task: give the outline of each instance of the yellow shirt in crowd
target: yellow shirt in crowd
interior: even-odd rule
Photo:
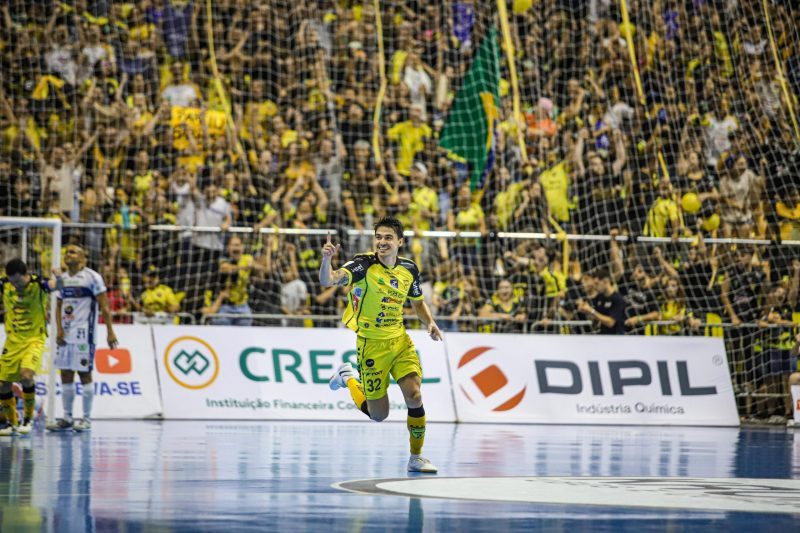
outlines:
[[[397,170],[401,175],[408,176],[415,156],[420,151],[424,148],[424,141],[432,136],[432,129],[423,123],[415,127],[411,121],[406,121],[397,124],[388,130],[387,134],[389,139],[400,144],[400,149],[396,164]]]
[[[153,289],[148,289],[143,292],[141,296],[141,301],[143,309],[152,313],[167,312],[172,308],[180,304],[174,292],[170,287],[163,284],[160,284]]]
[[[563,161],[540,173],[539,180],[548,203],[550,214],[559,222],[567,222],[570,220],[569,207],[569,175],[567,171],[567,163]]]
[[[649,212],[647,223],[645,227],[645,235],[653,237],[669,237],[668,226],[668,222],[676,223],[679,217],[677,203],[672,199],[658,198],[654,203]]]

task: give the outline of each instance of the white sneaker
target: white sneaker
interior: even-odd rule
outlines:
[[[8,423],[4,423],[6,424],[0,429],[0,437],[7,437],[16,436],[17,432],[18,426],[14,426]]]
[[[56,432],[70,430],[73,428],[73,421],[60,418],[53,423],[46,426],[47,431]]]
[[[26,435],[30,433],[33,429],[33,422],[30,418],[25,418],[22,424],[18,425],[17,432],[21,435]]]
[[[339,368],[329,382],[330,389],[335,391],[341,388],[346,388],[350,378],[354,377],[354,372],[351,363],[344,363]]]
[[[786,423],[787,428],[794,429],[800,429],[800,422],[798,422],[793,419],[789,419]]]
[[[786,423],[786,419],[784,416],[778,415],[772,415],[766,420],[767,424],[776,425],[782,425]]]
[[[438,472],[438,468],[433,465],[429,460],[419,455],[411,455],[408,464],[407,468],[408,472],[413,472],[430,473],[434,474]]]
[[[77,432],[86,431],[91,430],[91,420],[83,418],[76,420],[73,424],[73,430]]]

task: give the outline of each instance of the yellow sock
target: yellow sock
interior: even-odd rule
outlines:
[[[357,407],[369,417],[369,413],[367,408],[366,399],[363,391],[361,385],[355,377],[348,379],[347,386],[350,392],[352,398]]]
[[[11,392],[1,395],[0,398],[0,403],[2,406],[2,410],[8,423],[14,426],[18,425],[18,419],[16,405],[16,399]]]
[[[31,385],[29,388],[23,387],[23,411],[25,419],[33,419],[34,415],[36,399],[35,386]]]
[[[410,437],[410,453],[413,455],[420,455],[424,441],[426,430],[426,420],[424,408],[421,406],[418,408],[409,408],[408,410],[407,425]]]

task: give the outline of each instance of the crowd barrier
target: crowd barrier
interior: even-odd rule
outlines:
[[[410,330],[423,367],[423,391],[428,419],[435,422],[737,426],[739,422],[726,352],[722,339],[705,337],[623,337],[447,333],[444,342],[433,342],[424,331]],[[116,325],[120,346],[116,350],[98,349],[95,364],[95,418],[238,419],[261,420],[299,419],[314,420],[364,420],[364,415],[353,405],[345,391],[331,392],[327,380],[341,362],[356,362],[355,335],[347,329],[326,329],[214,326]],[[405,421],[406,409],[398,386],[389,388],[390,420]],[[43,368],[36,388],[39,395],[47,395],[47,368]],[[80,414],[80,399],[76,400],[76,413]],[[60,402],[56,402],[56,416],[60,416]],[[105,346],[104,330],[100,346]]]

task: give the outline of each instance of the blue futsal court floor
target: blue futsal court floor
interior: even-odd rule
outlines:
[[[299,422],[97,421],[91,433],[42,434],[0,441],[0,531],[82,532],[307,531],[317,532],[514,531],[800,531],[800,430],[766,429],[430,424],[424,453],[441,469],[438,476],[407,475],[407,431],[403,424]]]

